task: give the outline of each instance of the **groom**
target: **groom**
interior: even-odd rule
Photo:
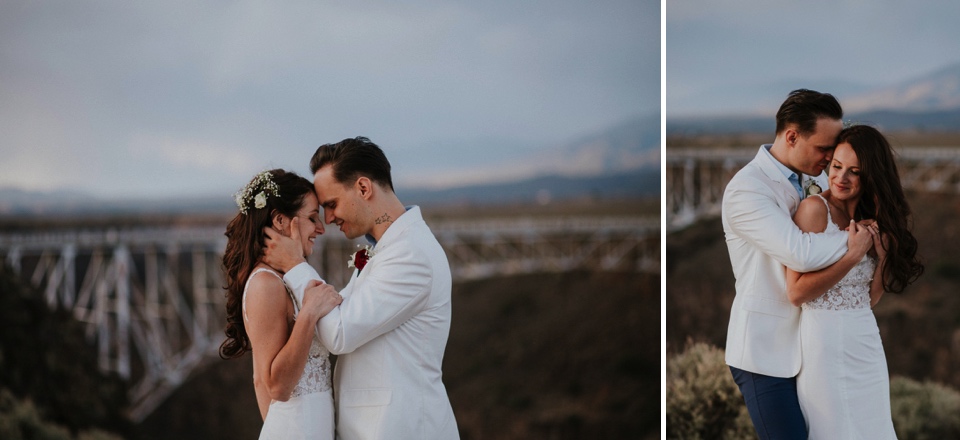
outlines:
[[[331,353],[339,355],[334,374],[337,417],[337,437],[344,439],[459,439],[456,421],[441,378],[441,365],[451,321],[451,275],[445,253],[425,223],[417,206],[405,208],[394,192],[389,163],[381,149],[367,138],[358,137],[319,147],[310,162],[316,192],[327,224],[336,224],[349,239],[365,236],[376,243],[366,265],[361,264],[342,291],[343,303],[320,320],[317,327],[319,336]],[[299,297],[320,278],[315,270],[305,262],[298,237],[284,237],[275,231],[266,229],[268,235],[265,262],[285,272],[284,280]]]
[[[736,282],[736,295],[732,304],[726,343],[726,361],[743,396],[758,435],[762,439],[807,439],[807,429],[798,401],[795,378],[801,367],[801,351],[799,330],[800,310],[788,301],[785,285],[785,266],[799,272],[809,272],[821,269],[839,260],[845,253],[855,231],[816,234],[802,233],[791,219],[802,198],[828,187],[823,171],[830,164],[842,124],[842,108],[833,95],[802,89],[791,92],[776,114],[776,137],[774,143],[761,146],[755,158],[734,176],[725,189],[722,204],[722,223]]]

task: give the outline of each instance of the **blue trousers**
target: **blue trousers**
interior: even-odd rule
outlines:
[[[743,396],[756,431],[761,440],[771,440],[790,439],[803,440],[807,439],[808,434],[805,421],[798,400],[795,378],[779,378],[753,373],[730,367],[731,373]]]

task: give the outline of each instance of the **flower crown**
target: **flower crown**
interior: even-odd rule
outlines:
[[[241,190],[234,194],[235,201],[241,213],[246,215],[252,200],[254,209],[260,209],[266,206],[267,196],[271,195],[275,197],[279,197],[279,188],[272,179],[272,175],[269,171],[264,171],[259,173]],[[259,193],[253,194],[259,188]]]

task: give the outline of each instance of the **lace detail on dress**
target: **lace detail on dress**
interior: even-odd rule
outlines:
[[[314,335],[307,361],[302,375],[297,385],[290,396],[295,397],[316,392],[326,391],[331,389],[331,367],[328,350],[323,346],[318,337]]]
[[[802,309],[843,310],[870,309],[870,287],[876,267],[876,259],[866,254],[840,281],[821,296],[802,305]],[[824,232],[840,231],[840,227],[833,222],[830,212],[830,206],[822,196],[816,195],[822,199],[827,206],[827,226]]]
[[[290,398],[317,392],[323,392],[331,389],[331,367],[328,350],[322,344],[315,332],[313,338],[304,371],[291,394]],[[294,305],[294,320],[295,322],[299,312],[300,306],[293,293],[278,273],[266,268],[260,268],[251,273],[246,285],[255,274],[266,271],[275,275],[281,280]],[[246,286],[242,301],[243,315],[246,320]]]

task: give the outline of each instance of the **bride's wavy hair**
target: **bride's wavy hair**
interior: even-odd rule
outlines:
[[[293,218],[302,207],[305,195],[314,190],[311,182],[295,173],[279,169],[269,170],[270,180],[258,179],[262,173],[255,177],[247,187],[252,195],[262,191],[267,193],[265,205],[259,209],[248,205],[245,212],[240,212],[229,222],[225,234],[228,239],[222,262],[227,282],[225,287],[227,324],[225,328],[226,339],[219,348],[220,357],[224,359],[238,358],[251,349],[243,321],[242,298],[247,279],[261,258],[264,245],[264,237],[263,228],[271,225],[273,216],[277,213]],[[272,182],[276,187],[276,195],[264,187]]]
[[[889,292],[900,293],[924,272],[924,267],[917,256],[918,242],[910,231],[910,222],[911,210],[904,194],[893,151],[887,139],[875,128],[865,125],[855,125],[842,130],[838,138],[838,144],[849,143],[857,156],[860,166],[861,197],[855,215],[859,219],[876,219],[882,233],[887,234],[887,258],[881,272],[884,289]]]

